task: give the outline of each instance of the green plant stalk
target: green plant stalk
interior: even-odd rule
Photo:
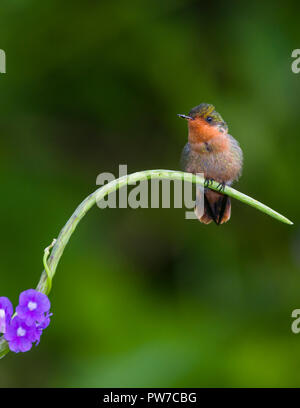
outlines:
[[[45,269],[42,273],[41,277],[36,289],[42,293],[49,294],[54,276],[60,259],[69,240],[80,221],[95,204],[111,193],[128,184],[133,184],[138,181],[148,179],[158,179],[181,180],[198,184],[204,187],[205,180],[201,177],[190,173],[186,173],[178,171],[166,170],[146,170],[127,175],[112,181],[98,189],[87,197],[77,208],[71,217],[67,222],[61,231],[57,239],[50,247],[46,248],[43,260],[44,260]],[[226,185],[223,193],[255,208],[286,224],[292,225],[293,223],[285,217],[277,212],[256,200]],[[9,350],[5,340],[1,337],[0,342],[0,358],[7,354]],[[213,181],[209,188],[218,192],[218,182]],[[50,257],[48,259],[49,249],[53,246]]]

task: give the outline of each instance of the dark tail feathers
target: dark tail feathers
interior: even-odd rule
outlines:
[[[224,195],[208,189],[205,189],[204,196],[204,212],[198,209],[202,208],[202,206],[195,206],[195,213],[197,217],[201,223],[208,224],[213,221],[218,225],[222,224],[226,222],[230,219],[231,213],[231,203],[230,198],[226,195]]]

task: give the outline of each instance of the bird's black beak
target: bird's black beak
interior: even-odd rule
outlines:
[[[189,120],[187,119],[194,119],[192,117],[182,114],[177,114],[177,116],[181,118]]]

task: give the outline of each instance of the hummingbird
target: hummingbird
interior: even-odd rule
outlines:
[[[184,171],[192,173],[204,173],[205,180],[204,197],[204,213],[195,206],[195,214],[201,223],[208,224],[214,221],[217,225],[225,223],[230,219],[231,213],[231,205],[230,198],[222,193],[226,185],[230,186],[235,181],[240,177],[243,163],[243,154],[238,142],[228,132],[228,126],[212,104],[202,103],[190,110],[189,115],[178,114],[178,116],[187,120],[188,124],[188,142],[183,149],[181,159],[181,166]],[[213,180],[218,182],[219,192],[208,189],[209,185]],[[198,197],[201,191],[197,189],[196,196]]]

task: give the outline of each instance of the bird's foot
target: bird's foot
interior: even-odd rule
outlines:
[[[217,188],[219,192],[223,192],[225,189],[225,184],[226,186],[225,182],[222,182],[218,184]]]
[[[214,179],[212,178],[206,178],[204,183],[204,187],[206,188],[213,183]]]

